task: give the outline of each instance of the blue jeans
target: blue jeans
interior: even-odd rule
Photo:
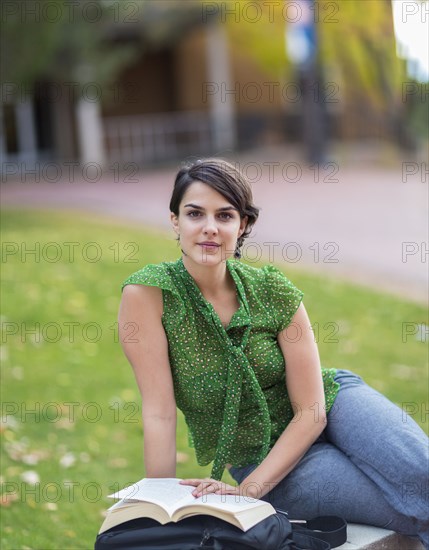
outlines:
[[[310,448],[298,464],[280,483],[262,498],[274,506],[288,511],[290,519],[309,519],[318,515],[338,515],[350,522],[368,524],[389,529],[408,536],[417,536],[429,550],[429,438],[411,417],[381,394],[369,386],[357,375],[347,370],[338,370],[335,379],[341,386],[329,415],[326,429]],[[243,467],[231,467],[230,474],[240,484],[258,465],[250,464]]]

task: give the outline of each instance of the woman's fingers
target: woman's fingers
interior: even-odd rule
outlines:
[[[203,479],[193,478],[182,480],[180,482],[181,484],[194,486],[195,488],[192,492],[192,496],[199,497],[205,494],[237,494],[238,489],[220,481],[208,478]]]
[[[185,485],[192,485],[196,486],[203,480],[199,479],[189,478],[191,479],[183,479],[178,483]]]
[[[201,489],[204,486],[206,486],[212,483],[216,483],[216,481],[208,478],[203,479],[197,478],[188,478],[190,479],[185,479],[180,481],[180,484],[195,486],[197,489]]]
[[[180,481],[181,484],[195,486],[195,490],[191,493],[195,496],[200,496],[205,492],[213,492],[217,488],[216,486],[219,482],[216,481],[209,478],[202,479],[196,478],[192,478],[186,479]],[[212,490],[209,489],[212,488]]]
[[[188,479],[183,479],[179,482],[180,484],[193,485],[197,485],[203,482],[216,482],[216,480],[213,480],[209,478],[203,478],[205,479],[199,478],[186,478]]]
[[[207,494],[215,492],[218,487],[218,482],[214,480],[201,480],[201,483],[197,485],[195,490],[194,490],[192,494],[197,497],[199,497],[203,495],[203,494]]]

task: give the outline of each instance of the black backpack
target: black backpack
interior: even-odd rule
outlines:
[[[279,512],[266,518],[245,532],[225,521],[208,515],[199,515],[185,518],[177,523],[162,524],[150,518],[138,518],[116,526],[98,535],[95,544],[95,550],[253,550],[328,550],[347,542],[346,521],[336,516],[322,516],[306,522],[295,523],[288,520],[286,513]]]

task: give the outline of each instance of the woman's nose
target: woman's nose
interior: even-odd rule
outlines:
[[[217,225],[215,219],[210,217],[207,217],[206,222],[204,226],[204,232],[207,233],[217,233],[218,229],[217,230]]]

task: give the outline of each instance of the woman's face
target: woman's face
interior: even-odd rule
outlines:
[[[233,256],[238,238],[245,230],[247,217],[241,220],[239,212],[226,198],[208,185],[196,180],[189,186],[184,194],[179,207],[179,217],[171,212],[171,220],[175,231],[180,237],[180,244],[183,251],[187,256],[198,264],[211,265],[217,264],[229,257]],[[203,243],[213,243],[211,246]]]

